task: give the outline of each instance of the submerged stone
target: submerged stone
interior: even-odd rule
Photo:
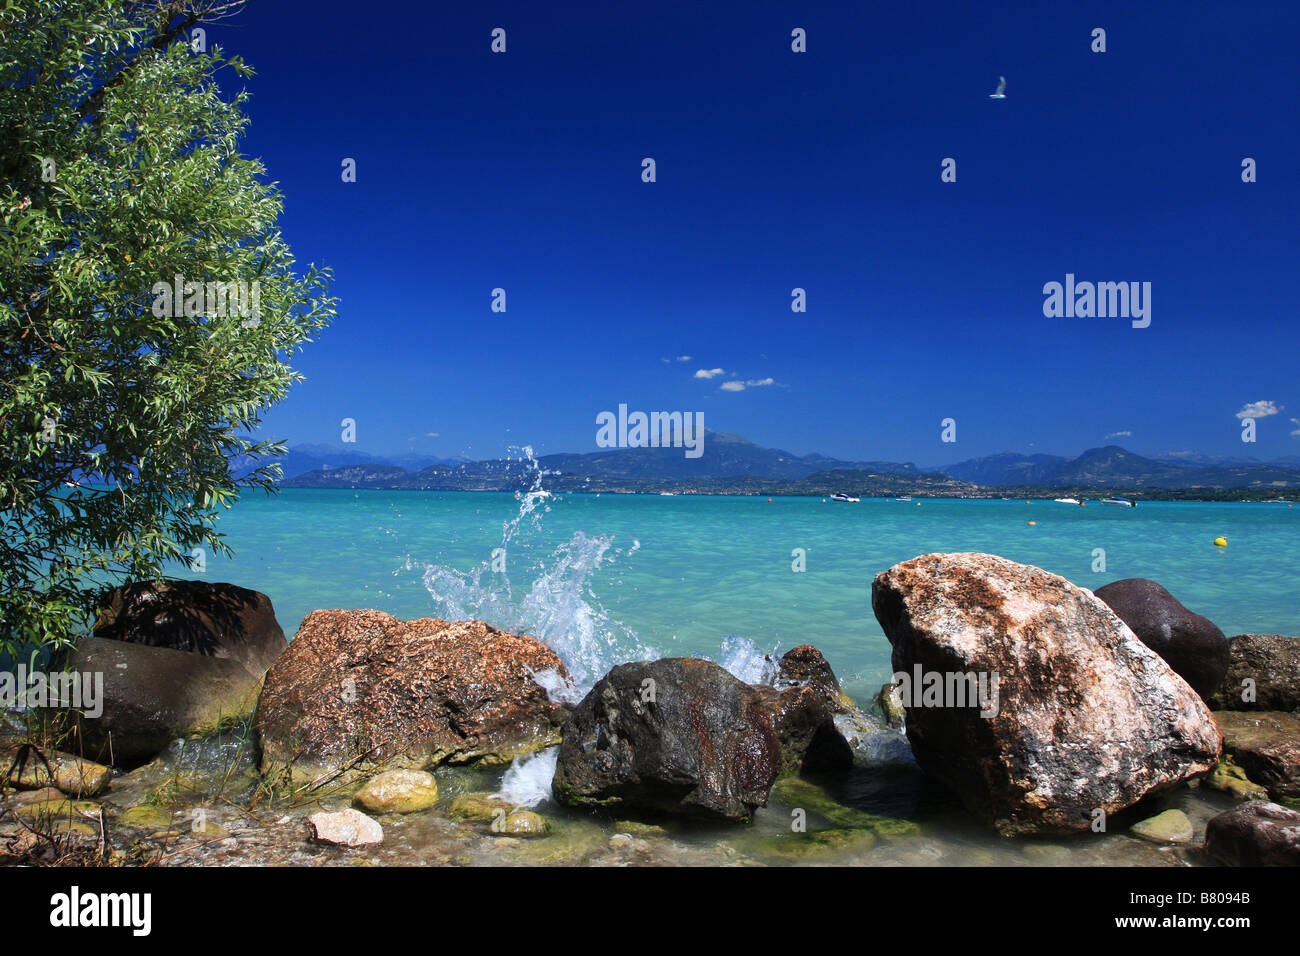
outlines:
[[[1194,837],[1194,827],[1184,812],[1178,809],[1170,809],[1133,825],[1130,829],[1131,834],[1147,841],[1160,844],[1178,844],[1191,842]]]
[[[425,771],[395,770],[379,774],[365,783],[353,799],[365,809],[375,813],[412,813],[427,809],[438,802],[438,785],[433,775]]]

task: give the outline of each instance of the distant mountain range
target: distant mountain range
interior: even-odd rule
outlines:
[[[1197,488],[1294,488],[1300,478],[1300,465],[1284,461],[1267,462],[1246,458],[1221,458],[1185,453],[1147,458],[1113,445],[1088,450],[1075,458],[1046,455],[1023,455],[1009,452],[965,461],[938,470],[954,478],[986,486],[1035,486],[1130,489],[1135,488],[1192,489]]]
[[[560,453],[541,457],[537,464],[551,474],[545,486],[558,491],[666,491],[757,494],[828,494],[842,490],[860,494],[913,494],[993,496],[989,489],[1014,490],[1018,496],[1036,489],[1142,491],[1171,491],[1184,498],[1200,491],[1278,492],[1300,488],[1300,458],[1263,462],[1254,459],[1205,456],[1182,452],[1147,458],[1113,445],[1089,450],[1076,457],[1006,453],[962,461],[947,467],[920,469],[911,463],[840,460],[817,454],[800,456],[778,449],[766,449],[734,434],[706,432],[702,457],[689,459],[680,448],[618,448],[583,454]],[[285,461],[283,486],[448,490],[520,490],[532,480],[532,465],[519,461],[367,456],[319,446],[294,446]]]

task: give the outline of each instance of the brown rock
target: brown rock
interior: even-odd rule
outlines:
[[[1214,715],[1223,733],[1225,750],[1252,781],[1266,787],[1275,800],[1300,798],[1300,717],[1282,712],[1253,712],[1219,711]]]
[[[774,685],[753,685],[762,700],[781,745],[782,773],[794,773],[804,769],[815,771],[849,768],[853,763],[853,749],[836,727],[833,717],[848,710],[848,700],[821,652],[811,645],[799,645],[783,656]]]
[[[1300,866],[1300,812],[1272,803],[1253,801],[1213,817],[1207,824],[1205,849],[1209,856],[1221,863],[1237,866]]]
[[[112,778],[111,768],[58,751],[30,749],[19,767],[14,767],[21,745],[18,741],[0,741],[0,766],[10,771],[6,783],[21,789],[36,790],[52,786],[72,797],[95,796],[107,789]]]
[[[1300,708],[1300,639],[1278,635],[1240,634],[1229,639],[1230,662],[1224,679],[1210,701],[1215,710],[1265,711],[1294,711]],[[1248,680],[1254,700],[1244,700]]]
[[[1208,700],[1221,683],[1229,663],[1229,646],[1223,632],[1208,619],[1187,609],[1163,586],[1151,579],[1131,578],[1113,582],[1097,589],[1095,595],[1112,609],[1144,644],[1156,652],[1203,698]]]
[[[555,653],[533,638],[506,633],[479,622],[449,622],[437,619],[402,620],[374,610],[317,610],[307,616],[292,644],[268,672],[257,710],[256,725],[261,742],[263,772],[287,771],[293,782],[346,781],[384,769],[423,769],[445,762],[498,764],[558,742],[568,707],[552,701],[529,673],[550,669],[568,675]]]
[[[916,688],[902,694],[907,713],[906,732],[919,765],[955,790],[974,813],[1005,834],[1087,829],[1097,809],[1113,814],[1147,795],[1210,770],[1217,764],[1222,741],[1210,711],[1190,687],[1098,598],[1054,574],[988,554],[927,554],[889,569],[874,580],[873,609],[893,647],[893,670],[908,677],[937,675],[943,694],[929,695]],[[958,700],[955,693],[982,677],[990,688],[997,677],[996,694],[982,709],[978,700]]]

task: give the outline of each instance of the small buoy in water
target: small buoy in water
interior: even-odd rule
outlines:
[[[1029,520],[1028,525],[1032,526],[1036,525],[1036,521],[1030,521]]]
[[[1226,547],[1228,543],[1226,537],[1221,536],[1214,539],[1214,545],[1220,547]]]
[[[767,500],[770,504],[773,500],[772,498],[768,498]]]
[[[1079,503],[1080,507],[1084,507],[1086,506],[1085,502],[1081,501]]]

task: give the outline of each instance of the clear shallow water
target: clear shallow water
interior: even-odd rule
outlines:
[[[1049,501],[869,500],[847,505],[810,498],[590,495],[559,495],[522,502],[510,494],[285,489],[276,497],[249,496],[221,518],[219,527],[238,554],[231,560],[209,558],[202,579],[228,581],[269,594],[286,634],[292,635],[305,614],[316,608],[377,608],[401,617],[473,616],[541,637],[552,645],[586,685],[619,661],[655,656],[703,656],[751,673],[765,653],[811,642],[824,652],[849,692],[863,701],[889,677],[889,647],[870,609],[871,580],[890,565],[930,551],[986,551],[1045,568],[1090,589],[1123,577],[1151,577],[1230,635],[1249,631],[1300,635],[1294,575],[1300,552],[1300,509],[1279,503],[1145,503],[1134,509],[1059,504]],[[806,549],[806,572],[792,571],[792,550]],[[492,552],[505,545],[505,575],[492,569]],[[1105,549],[1106,571],[1092,571],[1096,548]],[[1222,534],[1230,540],[1226,549],[1211,543]]]

